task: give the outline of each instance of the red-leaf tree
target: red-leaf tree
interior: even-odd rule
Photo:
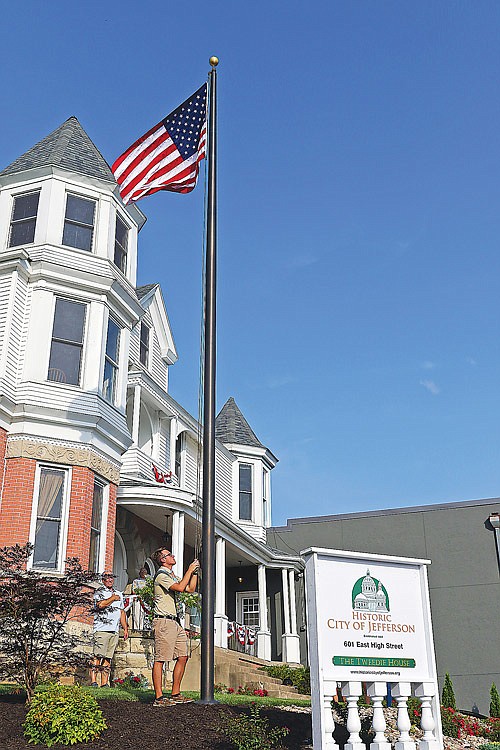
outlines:
[[[34,548],[31,544],[0,547],[0,678],[14,679],[25,687],[29,703],[40,680],[72,673],[88,664],[89,655],[83,651],[84,644],[81,637],[67,628],[69,622],[92,612],[94,591],[89,585],[95,578],[95,574],[83,570],[77,558],[67,559],[64,574],[46,574],[26,567]]]

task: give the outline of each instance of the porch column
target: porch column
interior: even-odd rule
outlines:
[[[172,552],[176,559],[176,563],[172,570],[177,576],[182,577],[184,573],[183,565],[184,567],[184,524],[185,516],[184,512],[178,511],[173,511],[172,528]]]
[[[133,408],[132,429],[132,434],[133,444],[138,448],[139,436],[139,424],[140,416],[141,394],[141,385],[135,385],[134,390]]]
[[[267,613],[267,596],[266,573],[266,569],[265,565],[258,565],[258,582],[259,604],[259,630],[257,634],[257,656],[262,659],[269,661],[271,660],[271,634],[269,631]]]
[[[226,614],[226,607],[225,603],[226,599],[226,541],[221,537],[216,537],[216,581],[215,604],[214,626],[215,634],[215,645],[223,648],[227,648],[228,635],[227,628],[228,618]]]
[[[282,568],[282,581],[283,603],[284,617],[283,621],[284,627],[284,632],[282,636],[282,657],[285,662],[300,663],[300,644],[299,637],[296,630],[295,592],[294,575],[294,571]]]

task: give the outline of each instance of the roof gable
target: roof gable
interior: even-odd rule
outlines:
[[[135,290],[143,308],[150,311],[154,327],[160,346],[162,357],[169,366],[177,361],[178,357],[174,340],[160,285],[157,283],[140,286]]]
[[[114,183],[115,179],[108,164],[95,145],[81,126],[77,118],[72,116],[59,127],[0,172],[0,176],[9,175],[39,167],[50,166],[56,166],[71,172],[101,179]]]

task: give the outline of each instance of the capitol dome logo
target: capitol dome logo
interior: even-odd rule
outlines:
[[[352,606],[353,610],[370,612],[390,612],[389,601],[389,597],[387,591],[381,582],[372,576],[368,568],[366,575],[358,579],[355,583],[352,590]]]

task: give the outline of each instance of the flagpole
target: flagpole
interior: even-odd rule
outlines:
[[[216,392],[215,388],[216,372],[216,263],[217,225],[216,203],[217,197],[216,170],[216,69],[218,57],[211,57],[209,79],[208,156],[208,181],[206,227],[205,311],[204,332],[204,402],[203,425],[202,554],[202,587],[201,668],[200,703],[215,703],[214,694],[214,635],[215,589],[216,582],[215,571],[215,406]]]

